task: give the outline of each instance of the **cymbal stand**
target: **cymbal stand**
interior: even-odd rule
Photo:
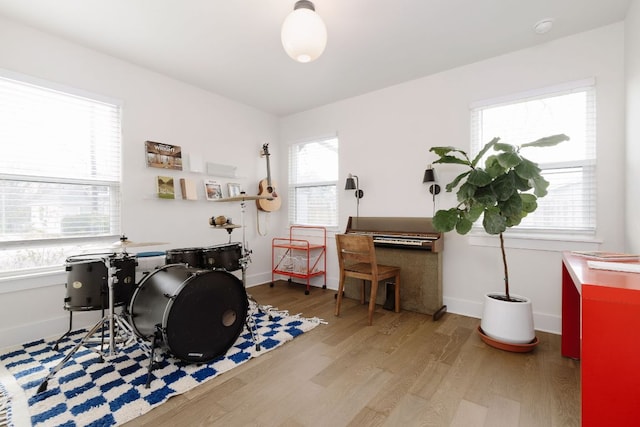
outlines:
[[[122,346],[128,345],[135,340],[135,335],[133,329],[123,317],[115,313],[114,306],[115,305],[114,286],[118,279],[116,275],[117,271],[113,259],[107,257],[102,259],[107,268],[108,274],[107,280],[109,295],[109,309],[107,314],[98,322],[93,327],[59,363],[51,369],[49,373],[41,383],[38,388],[37,393],[47,390],[48,382],[54,376],[78,350],[82,346],[90,340],[92,336],[102,329],[104,334],[104,326],[108,323],[109,337],[108,336],[109,343],[107,356],[114,356],[117,352],[115,334],[122,335]],[[97,353],[103,358],[106,355],[103,349],[104,343],[104,338],[103,338],[99,349],[89,348]]]
[[[246,239],[245,213],[246,211],[246,201],[242,200],[240,204],[241,208],[242,241],[242,247],[240,263],[242,272],[242,282],[246,291],[247,282],[246,275],[246,271],[251,260],[250,256],[252,252],[248,247]],[[251,310],[247,310],[247,316],[246,323],[256,347],[256,351],[260,351],[260,337],[257,328],[257,324]],[[266,312],[251,295],[247,293],[248,300],[254,302],[257,310],[267,314]]]

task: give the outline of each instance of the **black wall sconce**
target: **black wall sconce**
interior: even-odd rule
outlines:
[[[439,194],[441,189],[441,188],[436,182],[435,176],[435,172],[431,165],[430,164],[426,170],[425,170],[423,179],[423,183],[433,183],[429,188],[430,193],[434,196],[434,200],[435,199],[435,195]]]
[[[359,201],[364,195],[363,191],[359,187],[359,177],[350,173],[346,180],[345,186],[345,190],[355,190],[355,196],[357,200],[357,217],[359,217]]]

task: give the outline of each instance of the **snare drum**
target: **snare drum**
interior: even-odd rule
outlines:
[[[208,269],[222,269],[228,271],[235,271],[241,269],[242,247],[241,243],[232,243],[230,244],[226,244],[213,246],[201,249],[200,254],[200,267]]]
[[[135,290],[135,271],[136,263],[135,259],[126,255],[106,254],[89,254],[70,257],[66,260],[65,268],[68,273],[64,309],[72,311],[84,311],[105,309],[109,308],[108,266],[113,265],[116,269],[113,286],[114,290],[114,306],[128,305]]]

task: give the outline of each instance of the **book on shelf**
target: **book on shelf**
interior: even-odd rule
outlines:
[[[197,193],[195,181],[191,179],[181,178],[180,181],[181,190],[182,194],[182,198],[188,200],[197,200]]]
[[[572,251],[572,253],[581,256],[592,259],[604,261],[636,261],[640,260],[640,255],[624,253],[607,251]]]
[[[159,198],[166,199],[175,199],[174,181],[173,177],[165,176],[157,176],[156,180],[157,184],[157,193]]]

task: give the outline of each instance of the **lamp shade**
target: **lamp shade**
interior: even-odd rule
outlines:
[[[346,179],[345,190],[353,190],[357,189],[355,178],[351,176],[350,176]]]
[[[326,27],[322,19],[315,11],[313,3],[307,0],[300,0],[295,3],[294,9],[284,20],[281,31],[281,40],[285,51],[290,57],[299,62],[304,63],[313,61],[319,57],[325,50],[327,39],[327,32]]]
[[[435,177],[434,170],[430,167],[425,170],[423,179],[423,183],[434,182],[435,182]]]

